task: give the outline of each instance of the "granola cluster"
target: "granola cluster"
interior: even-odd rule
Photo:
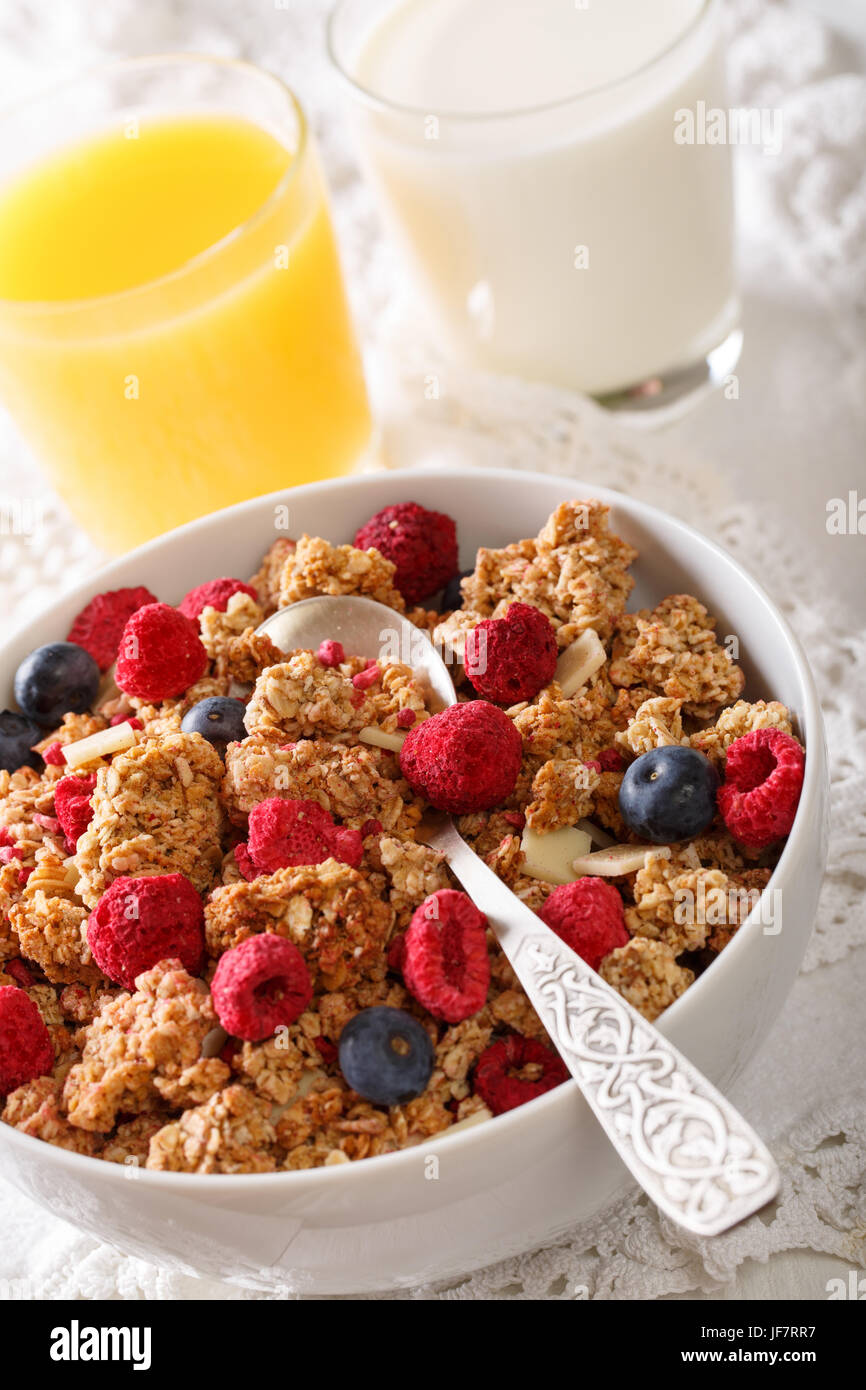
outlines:
[[[539,913],[555,887],[530,866],[524,841],[581,826],[598,846],[631,842],[617,799],[628,764],[649,751],[676,745],[702,751],[722,772],[730,743],[760,728],[792,734],[790,713],[779,702],[742,700],[744,677],[702,604],[690,595],[670,595],[653,608],[627,613],[636,550],[609,530],[608,506],[591,500],[562,503],[535,537],[478,553],[474,571],[462,581],[462,606],[450,613],[408,608],[395,583],[395,565],[382,554],[309,536],[274,540],[246,591],[197,616],[209,667],[183,695],[155,703],[122,694],[107,677],[93,711],[70,715],[38,744],[46,767],[0,773],[0,985],[26,989],[49,1031],[55,1067],[7,1095],[2,1120],[41,1141],[107,1161],[175,1172],[266,1173],[340,1164],[405,1148],[461,1123],[491,1118],[474,1078],[481,1055],[504,1037],[550,1045],[544,1029],[492,934],[487,934],[491,986],[481,1010],[452,1025],[433,1017],[413,996],[402,977],[403,938],[421,904],[456,884],[444,860],[419,834],[425,806],[402,775],[395,739],[433,713],[426,690],[409,665],[385,661],[376,669],[349,651],[335,664],[310,651],[282,652],[257,628],[278,607],[318,595],[360,595],[385,603],[461,658],[466,635],[483,620],[502,617],[513,602],[532,605],[552,620],[560,650],[591,629],[601,642],[596,667],[576,691],[554,678],[531,699],[506,710],[523,743],[518,783],[500,806],[459,818],[461,834],[517,896]],[[629,939],[601,960],[602,977],[650,1020],[658,1017],[729,942],[771,878],[774,852],[745,850],[718,821],[698,837],[665,847],[614,878]],[[122,989],[101,974],[87,944],[89,915],[116,877],[183,873],[203,900],[206,962],[199,979],[170,958],[137,976],[134,989]],[[313,998],[291,1025],[258,1042],[229,1037],[219,1025],[209,985],[224,953],[265,932],[291,942],[303,956]],[[350,1088],[340,1070],[337,1045],[348,1022],[377,1006],[402,1010],[422,1025],[432,1045],[433,1069],[424,1092],[403,1104],[377,1105]],[[351,866],[334,858],[256,873],[245,850],[249,813],[274,796],[318,804],[360,846]],[[71,848],[55,815],[55,787],[68,770],[57,751],[124,719],[133,720],[123,751],[95,755],[80,770],[95,774],[91,822]],[[221,753],[200,734],[181,732],[182,717],[203,698],[228,695],[246,700],[245,736]]]

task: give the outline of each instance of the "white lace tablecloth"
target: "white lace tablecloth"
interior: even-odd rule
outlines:
[[[635,1196],[563,1240],[440,1289],[424,1288],[400,1298],[572,1297],[575,1285],[587,1285],[593,1298],[827,1298],[827,1280],[866,1263],[866,1095],[862,1020],[866,983],[866,706],[863,580],[866,537],[827,534],[826,502],[855,488],[865,496],[864,443],[866,268],[866,79],[862,76],[866,23],[845,42],[814,16],[815,4],[730,0],[732,99],[740,104],[781,107],[784,136],[780,155],[737,151],[746,337],[737,399],[717,396],[662,434],[631,433],[577,396],[540,386],[448,370],[406,327],[392,260],[348,147],[346,125],[323,55],[324,0],[292,0],[291,6],[238,6],[231,0],[107,0],[101,7],[79,0],[48,8],[37,0],[6,0],[0,12],[0,90],[10,97],[108,56],[179,49],[234,54],[262,62],[292,83],[305,101],[322,144],[350,286],[391,463],[403,465],[441,460],[569,473],[649,499],[717,537],[763,582],[792,621],[806,647],[822,691],[833,767],[833,826],[827,882],[803,971],[767,1043],[731,1094],[773,1146],[783,1171],[783,1193],[772,1221],[757,1217],[713,1242],[688,1238]],[[176,1275],[97,1244],[0,1185],[0,1294],[45,1297],[251,1298],[261,1295]],[[0,420],[0,502],[36,497],[43,523],[33,536],[4,534],[0,545],[0,606],[22,619],[99,562],[100,557],[45,490],[28,455]],[[423,378],[434,369],[440,377],[440,399],[426,400]]]

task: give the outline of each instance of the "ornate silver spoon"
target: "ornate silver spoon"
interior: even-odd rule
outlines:
[[[778,1192],[779,1174],[771,1154],[742,1116],[686,1058],[520,901],[463,840],[450,818],[440,815],[425,839],[445,855],[449,866],[485,916],[553,1042],[623,1162],[658,1207],[681,1226],[703,1237],[721,1233],[763,1207]],[[316,649],[324,639],[341,640],[347,652],[369,659],[400,660],[413,667],[443,707],[458,699],[447,666],[427,636],[394,611],[371,600],[354,597],[320,597],[299,602],[271,616],[261,627],[280,650]]]

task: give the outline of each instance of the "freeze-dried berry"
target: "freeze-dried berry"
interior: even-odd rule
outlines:
[[[117,657],[120,640],[127,622],[134,612],[146,605],[157,603],[157,598],[144,586],[104,592],[95,596],[76,617],[66,639],[84,648],[94,659],[103,671],[108,669]]]
[[[274,797],[261,801],[252,808],[249,815],[248,852],[256,867],[270,874],[284,867],[319,863],[332,856],[334,824],[330,815],[319,803],[308,800],[294,800]]]
[[[312,986],[306,964],[297,945],[268,932],[250,937],[220,957],[211,987],[213,1002],[221,1025],[232,1036],[255,1042],[275,1035],[278,1028],[288,1026],[296,1020],[308,1005],[312,996]]]
[[[452,518],[442,513],[428,510],[413,502],[407,502],[386,507],[370,519],[355,535],[354,546],[363,550],[374,548],[397,567],[393,581],[408,604],[415,604],[443,587],[455,573],[458,563],[456,526]]]
[[[758,728],[733,741],[727,749],[723,783],[718,792],[718,805],[726,826],[735,839],[750,847],[762,848],[789,834],[793,825],[803,784],[805,757],[802,747],[794,737],[776,728]]]
[[[65,766],[65,757],[63,751],[63,746],[58,740],[48,745],[44,750],[42,756],[46,765],[53,766]]]
[[[543,921],[594,970],[598,970],[601,961],[611,951],[628,943],[629,935],[625,926],[623,902],[617,889],[600,878],[587,876],[554,889],[543,905],[540,914]]]
[[[88,921],[87,938],[94,960],[107,978],[129,990],[135,989],[135,979],[165,959],[179,960],[190,975],[199,975],[204,955],[204,922],[202,902],[194,887],[183,874],[118,877],[100,898]]]
[[[208,663],[207,653],[200,639],[197,624],[169,604],[153,603],[138,609],[127,622],[121,638],[116,670],[117,685],[129,695],[156,702],[182,694],[203,675]]]
[[[505,713],[493,704],[480,700],[449,707],[409,730],[400,753],[400,769],[413,790],[439,809],[455,814],[465,814],[491,808],[505,799],[515,787],[521,764],[522,742],[519,732]]]
[[[48,1030],[36,1005],[22,989],[16,986],[2,986],[0,990],[0,1096],[6,1096],[26,1082],[51,1072],[54,1062],[54,1050]]]
[[[264,872],[253,863],[246,843],[240,842],[234,848],[234,857],[238,868],[243,878],[250,882]]]
[[[75,853],[77,842],[89,825],[93,815],[91,799],[96,786],[96,773],[65,776],[54,785],[54,803],[55,815],[65,836],[67,848],[71,854]]]
[[[239,579],[224,577],[212,580],[197,586],[187,593],[178,606],[179,611],[192,620],[197,620],[204,608],[209,607],[221,612],[225,611],[231,597],[238,592],[245,593],[257,602],[258,598],[257,590]]]
[[[435,1017],[454,1023],[467,1019],[479,1011],[486,1001],[490,983],[490,965],[486,939],[487,921],[465,892],[443,888],[432,894],[416,909],[406,933],[403,966],[404,981],[411,994]]]
[[[488,619],[481,622],[467,634],[464,660],[467,677],[480,696],[504,705],[533,700],[539,690],[553,679],[557,665],[558,647],[555,628],[548,618],[536,608],[524,603],[512,603],[502,619]]]
[[[490,1045],[482,1054],[476,1066],[474,1080],[474,1091],[496,1116],[534,1099],[568,1079],[568,1070],[559,1055],[540,1042],[517,1034],[512,1034]]]
[[[317,653],[317,658],[321,665],[334,669],[346,661],[346,657],[344,649],[340,642],[328,639],[320,644]]]

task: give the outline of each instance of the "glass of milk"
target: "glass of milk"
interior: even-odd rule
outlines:
[[[360,154],[436,342],[453,361],[578,389],[620,407],[645,411],[668,406],[733,370],[741,342],[734,267],[730,146],[703,141],[700,110],[726,109],[719,0],[342,0],[330,18],[330,55],[351,89]]]

